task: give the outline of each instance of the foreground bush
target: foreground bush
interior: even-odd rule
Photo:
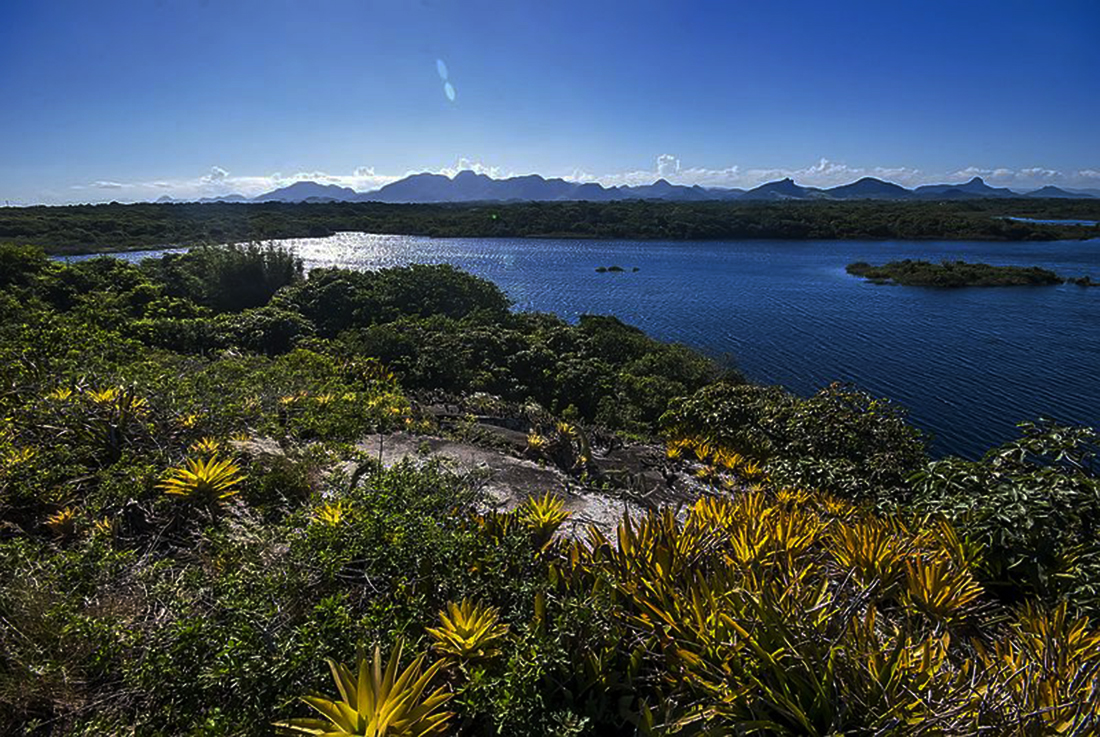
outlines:
[[[1079,607],[1100,615],[1100,541],[1096,535],[1100,526],[1100,435],[1087,428],[1067,428],[1045,422],[1021,424],[1022,437],[988,452],[980,462],[949,458],[931,463],[914,480],[914,501],[919,508],[947,516],[985,549],[982,575],[1002,596],[1017,600],[1035,595],[1051,601],[1067,596]]]
[[[1084,734],[1096,726],[1100,632],[1063,606],[1004,607],[973,576],[982,551],[945,522],[880,516],[832,497],[786,490],[701,499],[681,520],[670,510],[625,519],[611,538],[594,528],[584,540],[543,545],[523,514],[481,514],[462,480],[432,468],[372,471],[363,487],[348,488],[335,479],[318,495],[299,498],[279,523],[261,523],[243,492],[222,514],[188,522],[164,538],[141,533],[128,521],[112,533],[81,526],[69,540],[8,540],[1,544],[0,606],[6,622],[0,702],[8,719],[28,730],[182,732],[269,734],[271,721],[304,731],[330,722],[351,733],[377,719],[380,695],[414,687],[408,698],[388,696],[405,719],[441,726],[448,717],[467,734],[930,734]],[[339,697],[327,697],[325,658],[344,660],[364,641],[393,649],[388,662],[360,660],[355,671],[334,665]],[[402,660],[401,638],[418,654],[436,650],[438,660]],[[315,512],[338,501],[344,512],[333,520]],[[299,695],[324,715],[304,718]]]
[[[887,401],[873,397],[853,387],[834,384],[807,398],[800,398],[777,387],[717,383],[673,402],[661,421],[666,435],[674,442],[694,438],[761,463],[776,484],[820,489],[851,498],[899,501],[908,495],[908,478],[923,468],[927,460],[925,444],[921,434],[905,422],[903,410]]]

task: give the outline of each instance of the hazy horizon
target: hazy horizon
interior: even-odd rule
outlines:
[[[1048,184],[1071,189],[1100,188],[1100,150],[1093,135],[1100,108],[1095,90],[1100,51],[1093,38],[1100,16],[1097,4],[1070,0],[1039,5],[984,1],[931,9],[928,3],[756,6],[725,4],[562,4],[332,2],[320,12],[307,5],[233,1],[213,3],[63,3],[9,7],[0,12],[0,90],[7,104],[0,116],[0,201],[16,204],[193,199],[237,193],[252,196],[306,179],[368,192],[417,171],[451,174],[465,168],[499,178],[533,173],[608,186],[648,184],[661,177],[675,184],[745,189],[788,176],[804,186],[831,187],[870,175],[908,187],[984,178],[989,185],[1028,192]]]
[[[404,176],[366,190],[356,190],[352,186],[328,180],[311,178],[306,174],[300,178],[288,179],[268,190],[247,194],[240,192],[226,192],[216,195],[202,195],[174,197],[165,193],[155,198],[124,199],[116,198],[69,202],[63,204],[105,204],[111,202],[118,202],[123,204],[150,203],[161,201],[184,202],[215,199],[222,197],[244,197],[251,199],[290,187],[295,184],[310,184],[351,188],[359,195],[382,191],[388,183],[422,175],[445,176],[453,180],[460,174],[473,173],[479,176],[488,176],[496,181],[525,176],[543,176],[536,173],[530,175],[512,174],[497,176],[471,168],[459,169],[446,169],[441,172],[410,172]],[[970,179],[951,182],[950,177],[925,183],[911,185],[909,189],[914,190],[926,184],[963,186],[975,178],[988,184],[980,174],[968,173]],[[653,180],[633,182],[625,185],[605,185],[609,188],[617,186],[635,187],[652,185],[663,181],[676,184],[657,172]],[[896,184],[888,179],[863,174],[858,178],[819,188],[825,191],[869,178]],[[784,179],[791,179],[795,184],[817,190],[790,176],[796,173],[787,173],[780,179],[764,180],[760,184],[773,184]],[[712,191],[746,191],[761,185],[745,188],[714,186],[706,187]],[[546,180],[562,180],[580,184],[590,181],[553,177],[542,177]],[[1080,195],[1084,197],[1097,197],[1100,189],[1084,189],[1076,191],[1092,193]],[[1017,186],[1013,191],[1023,196],[1033,188]],[[1068,187],[1065,191],[1073,193],[1076,188]],[[1049,182],[1045,185],[1037,185],[1035,189],[1045,186],[1050,186]],[[965,176],[957,171],[953,176]],[[51,204],[47,203],[29,203],[34,204]],[[15,206],[15,202],[7,206]]]

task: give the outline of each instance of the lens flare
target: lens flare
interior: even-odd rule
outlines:
[[[448,71],[447,67],[445,63],[442,59],[437,58],[436,63],[437,71],[442,81],[446,82],[448,79]]]
[[[456,98],[456,94],[455,89],[448,81],[444,85],[444,92],[449,101],[454,102]]]

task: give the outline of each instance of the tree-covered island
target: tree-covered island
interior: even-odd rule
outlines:
[[[944,261],[937,264],[926,261],[906,259],[887,263],[881,266],[874,266],[865,262],[855,262],[846,267],[847,273],[865,278],[875,283],[909,286],[942,287],[990,286],[1038,286],[1062,284],[1065,280],[1053,272],[1037,267],[997,266],[981,263],[969,263],[961,261]]]

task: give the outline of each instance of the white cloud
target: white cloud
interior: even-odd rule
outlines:
[[[953,179],[961,179],[968,180],[974,177],[981,177],[989,183],[1004,186],[1021,183],[1032,184],[1041,182],[1048,183],[1058,180],[1065,179],[1065,175],[1060,171],[1039,167],[1029,167],[1016,170],[1008,168],[987,168],[971,166],[948,175]]]
[[[679,159],[672,155],[668,154],[664,154],[657,157],[656,166],[658,175],[663,178],[676,177],[680,172],[680,163]]]
[[[483,174],[493,178],[503,178],[514,176],[512,172],[504,173],[500,167],[486,165],[479,161],[474,161],[463,157],[459,159],[454,167],[445,167],[436,172],[453,178],[459,172],[468,170],[478,174]]]
[[[651,171],[633,171],[609,174],[593,178],[607,186],[626,185],[633,186],[652,183],[656,178],[665,178],[676,184],[729,188],[751,188],[767,182],[789,177],[803,185],[824,187],[845,184],[865,176],[874,176],[910,186],[920,180],[922,173],[919,169],[904,167],[877,167],[871,168],[853,167],[824,158],[819,159],[816,163],[800,168],[743,168],[737,165],[714,169],[702,167],[683,167],[681,161],[673,155],[665,154],[658,157],[655,169]]]
[[[72,186],[72,190],[122,190],[120,194],[112,194],[112,198],[123,198],[129,201],[153,200],[165,195],[181,200],[189,200],[233,194],[240,194],[251,197],[301,181],[314,181],[324,184],[333,184],[362,192],[376,189],[402,177],[398,175],[378,175],[372,167],[358,167],[349,174],[335,174],[319,171],[304,171],[286,175],[277,172],[269,175],[232,175],[228,170],[214,165],[207,174],[189,179],[160,179],[151,181],[131,182],[97,181],[89,184]]]
[[[658,178],[665,178],[675,184],[748,189],[764,183],[790,177],[800,185],[826,188],[850,183],[864,177],[873,177],[911,188],[924,184],[961,183],[979,176],[992,186],[1010,187],[1022,192],[1051,184],[1068,187],[1093,185],[1100,176],[1100,170],[1089,169],[1067,172],[1040,166],[1032,166],[1019,168],[970,166],[951,171],[925,171],[915,167],[897,166],[854,166],[824,158],[802,167],[747,168],[737,165],[720,168],[684,167],[680,159],[672,154],[663,154],[657,158],[654,169],[618,172],[592,177],[578,170],[567,179],[597,181],[607,186],[650,184]]]
[[[218,166],[213,166],[211,169],[209,174],[202,178],[205,182],[217,182],[224,181],[229,175],[228,171]]]

